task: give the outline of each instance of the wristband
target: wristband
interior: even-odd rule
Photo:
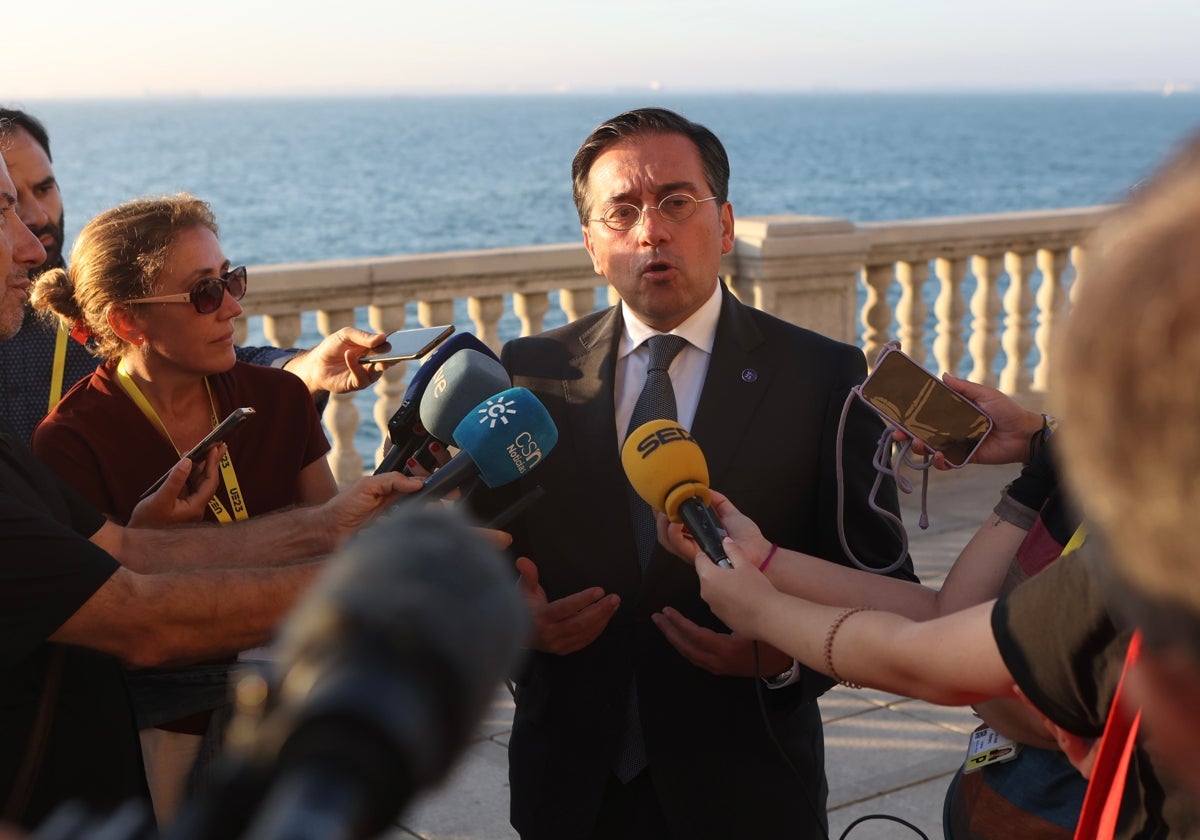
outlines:
[[[778,549],[778,543],[772,543],[768,553],[762,562],[758,565],[758,569],[760,572],[764,572],[774,557]]]

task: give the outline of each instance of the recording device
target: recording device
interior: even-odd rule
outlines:
[[[508,372],[494,356],[471,349],[465,349],[449,358],[435,373],[420,401],[419,414],[421,424],[431,436],[444,443],[458,445],[453,433],[463,418],[485,399],[512,386]]]
[[[543,405],[528,389],[517,387],[505,390],[481,402],[465,415],[451,435],[462,450],[425,480],[423,488],[402,498],[397,504],[405,505],[414,500],[427,500],[442,497],[476,475],[491,489],[519,479],[539,465],[558,442],[557,428]]]
[[[255,409],[251,407],[242,407],[234,410],[197,444],[183,454],[181,458],[185,457],[196,463],[203,461],[210,449],[218,443],[227,440],[230,435],[239,424],[256,413]],[[145,491],[140,495],[139,500],[144,499],[159,489],[172,471],[168,470]]]
[[[889,344],[881,352],[871,373],[863,383],[853,391],[888,423],[899,427],[912,437],[920,440],[933,449],[943,454],[948,465],[957,468],[967,464],[992,427],[992,419],[974,404],[957,393],[893,345]]]
[[[453,325],[438,326],[397,331],[387,336],[388,349],[377,354],[361,357],[359,361],[362,364],[399,362],[422,358],[449,337],[456,330]]]
[[[230,726],[228,752],[207,795],[185,807],[169,840],[367,838],[386,831],[417,792],[442,780],[466,744],[501,680],[517,662],[531,622],[502,555],[454,511],[417,505],[362,533],[342,552],[286,622],[279,645],[280,655],[265,683],[253,676],[238,685],[238,712]]]
[[[435,372],[454,354],[467,349],[472,349],[496,359],[495,354],[475,336],[469,333],[458,333],[448,337],[420,366],[413,376],[399,408],[389,420],[387,425],[389,437],[392,445],[375,471],[376,475],[396,470],[408,460],[428,437],[419,420],[419,411],[421,399]]]
[[[511,386],[510,376],[494,355],[481,353],[472,349],[465,349],[450,357],[434,374],[420,401],[419,412],[420,424],[426,433],[426,439],[411,456],[430,472],[438,465],[429,451],[430,444],[435,441],[448,445],[458,445],[453,436],[454,429],[464,416],[481,401],[494,394]]]
[[[661,419],[647,422],[630,433],[622,448],[622,463],[626,474],[635,491],[654,511],[665,512],[671,521],[684,523],[700,547],[713,562],[725,568],[732,567],[722,542],[726,534],[712,510],[707,463],[700,448],[690,433],[675,421]]]

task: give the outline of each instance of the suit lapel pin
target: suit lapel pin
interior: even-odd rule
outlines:
[[[748,383],[756,381],[758,377],[757,371],[751,368],[747,368],[742,371],[741,376],[742,380]]]

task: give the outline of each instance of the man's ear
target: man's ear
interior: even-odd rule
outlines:
[[[602,267],[598,261],[590,235],[589,230],[587,225],[583,225],[582,230],[583,238],[585,247],[592,261],[593,265],[594,273],[601,276],[605,276]]]
[[[726,201],[722,207],[720,213],[720,220],[722,228],[722,236],[721,243],[722,247],[721,254],[727,254],[733,250],[734,244],[734,216],[731,202]]]

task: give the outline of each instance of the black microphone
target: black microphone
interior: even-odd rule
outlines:
[[[673,420],[652,420],[631,432],[622,448],[622,464],[633,488],[654,510],[666,513],[673,523],[683,522],[706,555],[715,563],[726,568],[732,567],[723,545],[726,534],[710,506],[711,498],[708,469],[702,451],[689,432]]]
[[[389,420],[387,426],[391,446],[375,471],[376,475],[400,469],[424,442],[428,436],[419,421],[419,411],[422,398],[433,377],[443,364],[460,351],[473,350],[498,361],[497,357],[485,344],[472,334],[463,332],[452,335],[437,348],[419,367],[413,375],[400,407]]]
[[[441,782],[466,744],[500,683],[517,661],[531,622],[502,555],[453,510],[417,505],[362,532],[333,562],[283,627],[278,660],[267,681],[251,676],[237,685],[239,709],[229,728],[229,747],[217,781],[200,800],[189,802],[170,840],[367,838],[389,829],[417,791]]]

